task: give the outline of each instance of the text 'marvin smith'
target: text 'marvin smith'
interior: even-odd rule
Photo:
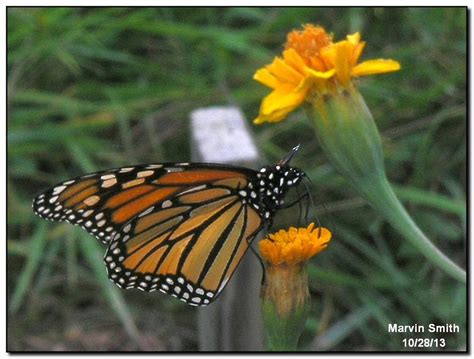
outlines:
[[[460,331],[459,325],[453,323],[441,325],[438,325],[431,323],[427,326],[427,331],[425,330],[425,326],[417,324],[409,325],[402,325],[395,323],[388,323],[388,332],[390,333],[394,332],[403,333],[419,333],[423,332],[436,333],[456,333]]]

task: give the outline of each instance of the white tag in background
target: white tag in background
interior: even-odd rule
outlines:
[[[195,110],[191,114],[191,132],[198,151],[200,152],[197,157],[203,162],[212,163],[229,163],[250,162],[258,160],[258,154],[257,149],[247,129],[243,115],[239,109],[235,107],[209,107]]]

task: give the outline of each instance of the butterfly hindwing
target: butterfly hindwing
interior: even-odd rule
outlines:
[[[146,291],[158,290],[172,295],[192,305],[207,305],[216,298],[225,286],[248,248],[250,241],[261,228],[263,223],[257,212],[229,187],[222,185],[201,185],[189,189],[174,197],[172,202],[149,208],[126,224],[114,237],[105,256],[105,260],[110,277],[119,287],[130,288],[134,287]]]

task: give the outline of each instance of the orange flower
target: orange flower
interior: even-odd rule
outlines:
[[[358,32],[347,36],[345,40],[333,43],[330,35],[327,34],[324,28],[307,24],[302,31],[294,30],[288,34],[282,58],[276,57],[272,63],[256,71],[254,79],[273,90],[270,94],[263,99],[258,117],[254,121],[255,125],[267,122],[278,122],[286,118],[288,114],[294,110],[306,101],[311,101],[316,97],[352,86],[351,78],[395,71],[400,70],[400,64],[394,60],[380,59],[370,60],[358,63],[360,57],[365,46],[365,42],[360,41],[361,36]]]
[[[314,223],[312,223],[306,228],[300,228],[290,227],[289,230],[281,230],[274,234],[270,234],[268,239],[264,239],[259,242],[260,252],[266,261],[274,265],[286,264],[291,265],[307,261],[312,257],[326,248],[331,238],[331,232],[325,228],[314,228]]]

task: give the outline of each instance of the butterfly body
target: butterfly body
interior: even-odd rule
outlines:
[[[158,290],[174,296],[191,305],[208,305],[221,293],[257,233],[270,223],[275,212],[281,207],[286,192],[300,181],[304,173],[285,164],[264,167],[258,171],[242,167],[196,163],[160,163],[119,168],[87,175],[58,184],[36,198],[33,203],[34,212],[47,220],[66,221],[80,226],[109,246],[104,257],[110,279],[122,288],[136,288],[146,291]]]

